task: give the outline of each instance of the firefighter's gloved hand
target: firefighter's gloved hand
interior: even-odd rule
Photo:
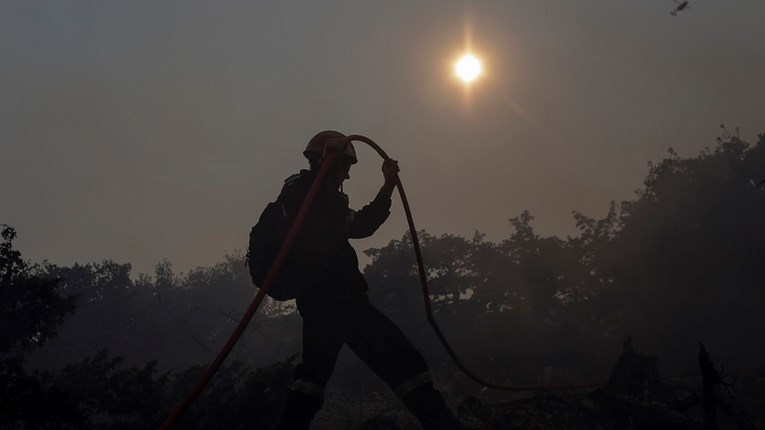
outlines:
[[[383,175],[385,179],[385,184],[395,186],[397,179],[397,175],[400,171],[397,160],[392,159],[388,159],[383,162],[382,169]]]

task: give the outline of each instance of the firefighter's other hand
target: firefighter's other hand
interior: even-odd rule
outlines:
[[[385,179],[385,184],[391,184],[395,185],[397,181],[397,175],[400,171],[397,160],[388,159],[383,162],[382,169],[383,175]]]

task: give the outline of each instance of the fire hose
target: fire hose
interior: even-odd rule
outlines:
[[[161,426],[160,430],[169,430],[201,393],[225,360],[241,336],[257,310],[286,260],[290,250],[302,226],[319,189],[338,152],[331,151],[327,154],[289,231],[283,245],[280,249],[268,274],[260,286],[256,295],[229,339],[188,394],[174,409]],[[407,198],[399,176],[396,173],[396,184],[405,212],[416,257],[427,319],[442,345],[456,366],[469,378],[482,386],[494,389],[510,391],[535,391],[541,389],[559,389],[590,388],[602,386],[602,384],[556,385],[510,385],[487,382],[475,374],[462,363],[448,342],[433,316],[429,289],[417,233]],[[364,142],[372,148],[385,160],[390,159],[382,148],[372,140],[362,135],[349,135],[346,140]]]

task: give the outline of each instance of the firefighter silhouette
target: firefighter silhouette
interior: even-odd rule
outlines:
[[[287,178],[278,199],[290,221],[294,220],[328,150],[339,152],[321,187],[290,254],[291,270],[301,272],[299,278],[303,285],[296,298],[297,308],[303,319],[302,362],[295,368],[295,378],[287,398],[279,429],[308,429],[313,418],[323,405],[324,389],[334,369],[339,352],[345,344],[390,386],[406,407],[427,429],[452,429],[458,426],[440,393],[435,389],[425,360],[396,325],[369,302],[367,294],[368,286],[358,267],[358,258],[348,239],[370,237],[387,219],[399,169],[396,160],[388,160],[383,163],[384,184],[372,202],[357,211],[350,209],[347,196],[342,191],[342,182],[350,178],[350,167],[358,161],[354,148],[341,132],[323,130],[310,140],[304,152],[311,168]]]

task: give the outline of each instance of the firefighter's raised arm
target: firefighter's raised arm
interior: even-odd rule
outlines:
[[[355,239],[363,238],[371,236],[387,219],[390,214],[391,196],[397,182],[397,175],[400,170],[397,161],[391,159],[385,161],[382,166],[382,170],[385,181],[374,200],[360,210],[353,213],[353,218],[349,232],[349,237]]]

